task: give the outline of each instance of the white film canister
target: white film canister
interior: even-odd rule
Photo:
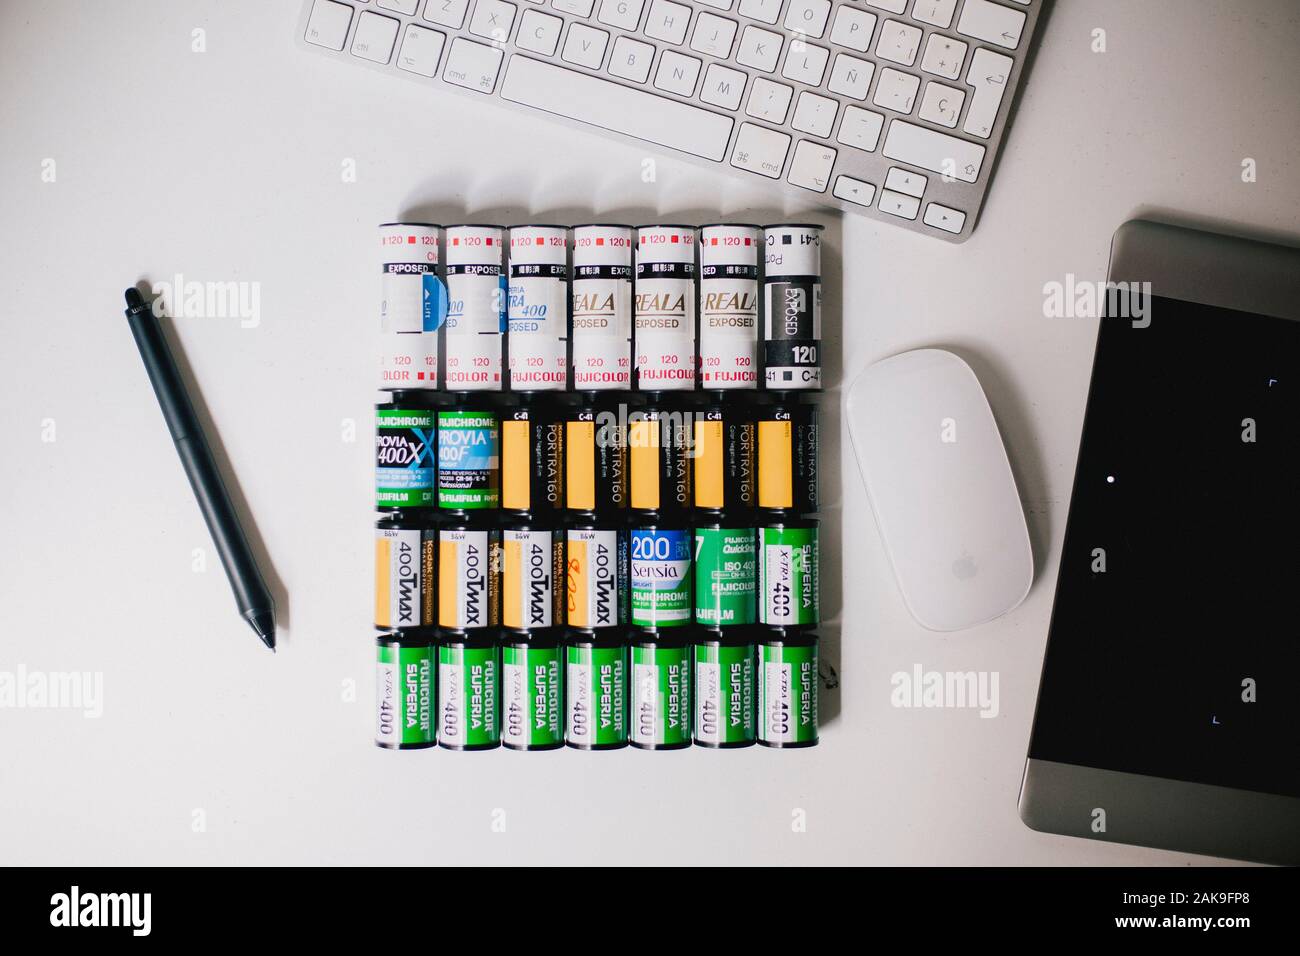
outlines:
[[[417,389],[437,389],[439,374],[438,329],[445,314],[445,299],[437,271],[439,260],[438,226],[434,224],[397,222],[381,224],[378,231],[382,273],[378,387],[382,390]],[[426,285],[430,293],[426,302]]]
[[[695,228],[684,225],[638,226],[636,280],[634,298],[636,364],[639,390],[646,391],[694,389],[695,380]]]
[[[766,386],[770,390],[800,390],[821,388],[821,264],[820,257],[821,225],[782,224],[765,227],[764,312],[764,359]]]
[[[707,389],[755,389],[758,383],[759,351],[758,342],[759,272],[758,267],[762,233],[760,226],[743,224],[703,225],[700,234],[700,308],[699,345],[701,386]]]
[[[633,227],[608,224],[591,224],[573,227],[572,342],[574,388],[581,391],[627,389],[631,386],[632,354]]]
[[[567,227],[550,225],[511,226],[509,231],[508,332],[509,371],[511,388],[518,391],[563,390],[567,388],[567,308],[568,294]]]
[[[504,229],[491,225],[458,225],[447,227],[445,256],[447,297],[445,383],[447,389],[468,391],[501,390],[503,386],[502,350],[506,311],[506,291],[502,265]]]

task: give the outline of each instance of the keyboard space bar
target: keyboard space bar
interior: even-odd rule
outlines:
[[[503,99],[715,161],[723,160],[733,124],[733,119],[676,101],[517,55],[511,56],[500,94]]]

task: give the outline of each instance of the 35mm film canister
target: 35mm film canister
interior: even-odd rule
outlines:
[[[500,746],[499,699],[500,648],[492,632],[479,635],[450,636],[440,639],[438,645],[438,746],[454,750],[483,750]]]
[[[700,231],[699,334],[700,385],[706,389],[757,389],[760,358],[758,345],[759,265],[763,233],[757,225],[718,224],[703,226]]]
[[[570,512],[599,513],[603,515],[628,508],[629,495],[627,422],[618,405],[612,402],[587,403],[567,412],[565,428],[565,507]]]
[[[819,545],[818,522],[814,519],[773,516],[767,518],[757,530],[758,564],[759,619],[761,624],[788,627],[815,626],[820,619]]]
[[[756,657],[753,628],[742,628],[729,631],[700,631],[694,646],[694,685],[695,707],[694,740],[697,745],[715,748],[733,748],[753,745],[755,741],[754,689]]]
[[[693,437],[693,418],[687,408],[656,405],[629,414],[628,438],[630,502],[632,509],[670,514],[682,512],[691,507],[691,441]]]
[[[805,224],[782,224],[765,227],[764,325],[764,358],[766,385],[769,390],[821,389],[821,226]]]
[[[394,514],[377,521],[375,532],[375,626],[380,629],[410,631],[434,626],[434,596],[436,585],[437,534],[435,529],[424,519]]]
[[[631,745],[641,749],[668,750],[689,747],[692,743],[692,645],[685,631],[655,635],[634,634],[631,643],[631,695],[629,721],[629,732]]]
[[[384,634],[376,638],[376,702],[377,706],[376,745],[388,749],[422,749],[435,746],[435,673],[436,651],[433,641],[428,639],[414,639],[398,634]]]
[[[527,633],[534,633],[564,626],[565,620],[565,593],[564,532],[556,528],[545,527],[526,520],[510,521],[502,532],[503,567],[502,580],[502,626],[510,630]]]
[[[446,389],[454,391],[500,391],[503,386],[503,339],[506,328],[507,301],[506,278],[503,272],[504,228],[490,225],[454,225],[446,228],[445,266],[448,309],[445,325]]]
[[[781,748],[810,747],[818,743],[819,676],[818,637],[810,632],[771,628],[762,638],[758,646],[758,742],[765,746]]]
[[[757,533],[748,521],[740,522],[726,512],[711,520],[697,521],[694,531],[694,618],[696,623],[711,628],[725,628],[755,624],[757,620]]]
[[[711,511],[753,509],[757,503],[757,410],[749,401],[723,401],[707,405],[696,414],[694,425],[694,456],[692,461],[694,505],[698,510]]]
[[[628,621],[629,589],[629,557],[627,529],[619,524],[607,524],[597,521],[576,521],[567,528],[565,560],[566,621],[570,629],[597,631],[624,627]]]
[[[382,276],[380,319],[379,378],[378,387],[383,390],[406,389],[437,389],[439,382],[438,333],[446,314],[445,290],[437,274],[439,259],[439,226],[428,223],[386,223],[378,226]]]
[[[551,750],[564,746],[563,651],[555,631],[548,635],[523,636],[507,634],[502,639],[502,706],[501,739],[505,747],[516,750]]]
[[[500,624],[501,532],[487,519],[476,518],[445,523],[439,527],[438,582],[437,620],[440,631],[457,633],[497,628]]]
[[[438,414],[437,457],[437,489],[438,507],[445,511],[465,512],[495,509],[500,506],[501,493],[500,450],[501,433],[498,411],[485,407],[467,407],[440,410]]]
[[[635,295],[635,337],[637,386],[641,391],[693,390],[696,379],[696,352],[695,319],[696,313],[695,228],[687,225],[638,226]]]
[[[633,273],[634,229],[628,225],[591,224],[573,227],[572,333],[573,385],[577,391],[626,390],[632,385]]]
[[[509,277],[507,310],[510,389],[518,391],[549,391],[566,389],[568,381],[568,300],[567,227],[551,225],[521,225],[509,227]]]
[[[376,471],[376,510],[383,511],[428,508],[434,504],[434,467],[435,412],[410,393],[394,392],[393,401],[376,406],[375,467]]]
[[[693,619],[692,532],[683,524],[652,524],[635,522],[629,531],[631,624],[636,627],[652,631],[688,627]]]
[[[564,448],[566,431],[564,409],[557,403],[529,396],[520,404],[507,407],[501,417],[501,507],[507,511],[533,514],[538,516],[558,513],[564,508]]]
[[[565,684],[566,698],[566,743],[569,747],[586,750],[604,750],[624,747],[628,744],[627,698],[628,647],[622,637],[594,637],[577,634],[569,637],[565,644],[566,666]]]
[[[790,402],[761,409],[757,423],[758,471],[758,504],[760,508],[806,514],[818,511],[818,444],[817,411],[815,405],[801,402]]]

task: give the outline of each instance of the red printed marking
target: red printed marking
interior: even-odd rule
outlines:
[[[413,235],[409,235],[407,238],[407,244],[416,244],[416,237]]]

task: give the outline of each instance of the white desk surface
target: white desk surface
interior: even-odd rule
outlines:
[[[392,218],[519,220],[777,218],[802,212],[753,185],[660,157],[657,183],[640,181],[643,152],[301,52],[292,44],[298,2],[9,0],[0,7],[0,219],[5,320],[0,355],[0,670],[102,672],[103,717],[28,708],[0,711],[0,862],[24,864],[609,862],[616,863],[1180,864],[1201,858],[1044,835],[1024,828],[1016,811],[1090,369],[1096,321],[1043,317],[1044,282],[1104,278],[1110,234],[1126,219],[1152,212],[1279,237],[1297,229],[1300,141],[1300,9],[1286,0],[1078,0],[1054,3],[979,226],[970,242],[955,247],[862,219],[825,215],[829,391],[823,413],[825,654],[837,665],[841,687],[824,695],[822,745],[807,751],[395,754],[374,748],[370,424],[378,284],[372,265],[373,225]],[[938,345],[959,350],[979,373],[1004,432],[1030,523],[1039,576],[1024,605],[972,632],[939,637],[914,625],[899,602],[840,420],[838,388],[872,361],[908,348]],[[174,329],[273,567],[287,631],[272,657],[239,618],[122,317],[122,289],[142,278],[169,282],[177,272],[196,280],[260,282],[261,323],[183,318]],[[1001,710],[990,720],[970,710],[908,710],[890,706],[892,673],[924,670],[997,672]],[[1258,182],[1241,182],[1242,158],[1257,160]],[[192,571],[193,549],[209,549],[207,572]],[[1093,29],[1106,30],[1107,53],[1091,51]],[[194,29],[206,30],[206,53],[191,52]],[[341,181],[346,159],[356,160],[356,182]]]

